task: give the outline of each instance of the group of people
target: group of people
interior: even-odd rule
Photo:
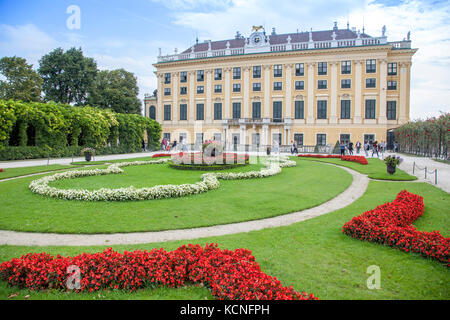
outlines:
[[[356,154],[360,154],[361,149],[363,146],[365,153],[366,157],[368,157],[371,150],[372,152],[371,158],[376,154],[377,158],[381,154],[385,153],[387,145],[385,141],[378,142],[378,141],[371,142],[367,141],[362,145],[360,141],[357,141],[355,145],[353,142],[346,143],[342,140],[340,143],[340,154],[345,156],[347,151],[349,155],[353,155],[356,147]],[[394,151],[398,150],[398,143],[396,148],[394,142]]]
[[[172,144],[169,139],[165,138],[163,138],[163,139],[161,142],[161,150],[168,152],[175,150],[181,149],[181,151],[188,151],[187,142],[186,144],[186,139],[181,139],[181,143],[178,143],[177,140],[174,140]]]

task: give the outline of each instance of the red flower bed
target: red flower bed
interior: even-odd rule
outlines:
[[[384,244],[406,252],[416,252],[426,257],[440,261],[450,267],[450,238],[446,238],[441,235],[439,231],[427,232],[419,231],[411,224],[424,213],[423,197],[410,193],[405,190],[399,193],[393,202],[381,205],[354,218],[343,226],[343,232],[357,239]]]
[[[212,294],[220,299],[245,300],[267,299],[298,300],[318,300],[313,294],[296,292],[292,287],[284,287],[279,280],[262,272],[251,251],[244,249],[238,249],[234,251],[220,249],[215,245],[208,245],[204,248],[198,245],[181,246],[175,251],[168,252],[162,249],[155,249],[151,251],[139,251],[119,253],[109,248],[101,253],[89,254],[85,253],[75,257],[51,256],[45,253],[35,254],[28,254],[18,259],[13,259],[0,265],[0,276],[11,285],[37,290],[53,289],[68,290],[65,283],[71,274],[67,273],[67,267],[74,265],[80,268],[80,289],[76,289],[77,292],[91,292],[104,289],[121,289],[133,291],[140,288],[160,286],[178,287],[183,285],[187,282],[196,283],[202,283],[211,290]]]
[[[320,158],[333,158],[340,159],[346,161],[350,161],[359,163],[363,165],[367,165],[368,163],[366,158],[362,156],[354,156],[346,155],[348,156],[334,155],[318,155],[310,154],[307,154],[303,155],[298,155],[298,157]]]
[[[151,157],[154,158],[165,157],[169,157],[172,155],[169,153],[163,153],[159,154],[155,154]]]
[[[348,155],[346,156],[341,156],[341,160],[355,162],[359,163],[363,165],[367,165],[368,163],[367,159],[363,156],[354,156]]]
[[[0,172],[4,172],[5,171],[1,168],[0,167]]]
[[[320,158],[341,158],[341,156],[339,155],[319,155],[309,154],[306,154],[302,155],[298,155],[298,157],[303,157]]]

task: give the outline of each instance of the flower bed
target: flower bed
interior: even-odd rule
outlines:
[[[346,156],[341,156],[341,160],[355,162],[359,163],[363,165],[367,165],[368,164],[367,159],[363,156],[354,156],[348,155]]]
[[[307,154],[303,155],[298,155],[298,157],[317,158],[321,158],[328,159],[333,158],[340,159],[346,161],[356,162],[361,164],[363,165],[367,165],[368,163],[366,158],[362,156],[353,156],[349,155],[345,156],[337,155],[318,155],[310,154]]]
[[[341,156],[339,155],[324,155],[308,154],[304,154],[302,155],[298,155],[298,157],[302,157],[317,158],[341,158]]]
[[[435,259],[450,267],[450,238],[446,238],[441,235],[439,231],[427,232],[419,231],[411,224],[424,213],[423,197],[410,193],[405,190],[399,193],[393,202],[381,205],[354,218],[343,226],[343,232],[357,239],[384,244],[406,252],[416,252],[428,258]]]
[[[20,258],[4,262],[0,266],[0,277],[10,285],[33,290],[44,290],[48,289],[67,290],[67,283],[72,274],[68,272],[68,266],[77,266],[80,271],[79,286],[75,292],[90,292],[106,289],[117,289],[133,291],[148,287],[165,286],[174,288],[182,286],[187,282],[204,284],[216,298],[223,300],[318,300],[314,295],[296,291],[291,287],[284,287],[279,280],[262,272],[259,265],[250,251],[246,249],[222,250],[215,245],[208,245],[204,248],[198,245],[189,245],[170,252],[160,249],[119,253],[110,248],[100,253],[90,254],[86,253],[73,257],[52,256],[45,253],[24,255]]]
[[[160,154],[155,154],[151,157],[154,158],[166,157],[170,157],[173,155],[169,153],[162,153]]]
[[[297,162],[288,160],[285,156],[277,158],[267,158],[266,168],[259,171],[251,171],[243,173],[206,173],[201,176],[202,181],[194,184],[170,185],[161,185],[148,188],[143,188],[137,189],[132,186],[127,188],[113,189],[108,189],[104,188],[92,191],[81,189],[59,189],[49,186],[49,183],[59,180],[77,178],[81,177],[123,173],[121,167],[137,165],[158,164],[167,164],[171,159],[164,159],[148,161],[144,161],[128,162],[113,164],[106,169],[82,170],[75,170],[59,173],[32,181],[29,186],[31,191],[41,195],[60,199],[88,201],[129,201],[152,200],[158,199],[180,197],[202,193],[219,188],[220,184],[218,178],[229,180],[239,179],[262,178],[275,175],[281,172],[281,167],[295,166]]]

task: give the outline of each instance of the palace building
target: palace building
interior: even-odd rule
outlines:
[[[247,146],[251,148],[273,145],[275,140],[281,145],[288,145],[295,140],[298,146],[318,146],[335,145],[336,141],[353,142],[375,141],[393,143],[392,129],[409,121],[410,109],[410,82],[411,58],[418,49],[412,49],[409,33],[403,41],[387,42],[386,27],[382,27],[381,36],[373,37],[353,28],[339,29],[336,23],[331,30],[276,34],[274,29],[270,36],[260,27],[255,27],[247,39],[238,33],[234,39],[197,43],[184,52],[165,56],[159,55],[155,68],[158,81],[157,95],[145,97],[145,114],[162,124],[163,137],[180,142],[185,138],[188,145],[198,146],[204,140],[214,139],[221,142],[228,148]]]

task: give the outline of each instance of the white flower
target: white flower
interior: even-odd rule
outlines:
[[[206,173],[201,176],[202,181],[193,184],[171,185],[160,185],[152,187],[136,189],[135,187],[131,186],[127,188],[112,189],[104,188],[92,191],[80,189],[59,189],[49,186],[49,183],[59,180],[91,176],[114,174],[120,174],[124,172],[121,167],[138,165],[159,164],[166,164],[170,159],[164,159],[148,161],[122,162],[110,165],[107,169],[81,170],[75,170],[59,173],[32,181],[29,186],[30,190],[35,193],[45,196],[62,199],[70,200],[93,201],[134,201],[181,197],[205,192],[221,187],[218,179],[231,180],[259,178],[269,177],[281,173],[283,167],[291,167],[296,166],[296,161],[290,161],[287,157],[271,157],[266,159],[266,167],[259,171],[214,173]]]

